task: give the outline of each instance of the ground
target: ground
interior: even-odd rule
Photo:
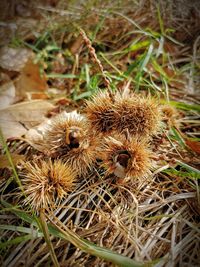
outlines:
[[[200,126],[199,114],[200,90],[200,24],[199,1],[142,1],[64,1],[60,0],[32,1],[1,1],[0,44],[0,120],[1,134],[0,179],[1,206],[0,221],[0,261],[2,266],[167,266],[200,266],[200,235],[199,228],[200,206],[199,184],[200,172],[199,156],[200,152],[199,134]],[[146,175],[139,174],[129,175],[128,179],[117,178],[123,171],[113,172],[108,160],[113,159],[112,153],[121,139],[116,133],[109,132],[105,139],[106,131],[111,124],[105,124],[105,130],[100,134],[89,127],[84,118],[89,118],[86,107],[94,95],[101,91],[107,94],[100,108],[105,107],[109,98],[113,108],[108,112],[107,119],[116,107],[116,93],[134,95],[138,99],[149,98],[159,104],[158,113],[161,124],[153,134],[142,141],[150,148],[152,163]],[[140,164],[147,154],[141,152],[146,146],[141,146],[136,150],[137,138],[126,131],[126,141],[122,138],[123,154],[120,159],[124,162],[129,155],[127,151],[143,154]],[[66,158],[64,148],[60,149],[63,132],[67,135],[65,142],[69,142],[68,149],[79,149],[77,153]],[[71,164],[70,159],[75,157],[77,177],[63,165],[64,161]],[[84,149],[77,147],[77,127],[85,131],[78,136],[83,144]],[[57,115],[75,111],[69,120],[69,114],[54,121]],[[78,121],[74,130],[70,128],[74,118]],[[100,143],[103,142],[103,157],[101,148],[94,154]],[[54,125],[53,138],[51,129],[50,125]],[[85,150],[87,157],[81,158]],[[60,177],[68,176],[64,182]],[[112,137],[117,139],[114,146]],[[43,197],[50,202],[45,204]],[[71,190],[65,192],[67,185]],[[37,190],[37,185],[44,189]],[[64,117],[64,129],[62,122]]]

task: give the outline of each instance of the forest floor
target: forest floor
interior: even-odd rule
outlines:
[[[0,265],[12,267],[25,266],[179,266],[200,266],[200,159],[200,6],[199,1],[146,1],[100,1],[96,0],[80,1],[49,0],[43,1],[23,1],[13,0],[0,2],[0,139],[1,143],[0,170]],[[43,207],[39,205],[41,194],[38,199],[29,200],[29,189],[23,187],[22,162],[31,163],[43,159],[47,161],[51,155],[39,144],[34,141],[59,113],[76,111],[84,116],[86,102],[100,90],[114,93],[127,91],[139,97],[151,97],[159,102],[163,113],[162,123],[163,129],[150,141],[154,159],[154,166],[145,179],[133,178],[128,181],[116,178],[113,174],[106,174],[98,160],[86,175],[81,176],[70,192],[60,202],[55,199],[59,197],[59,189],[51,206]],[[30,181],[30,190],[37,190],[37,186],[33,187]],[[37,177],[41,177],[40,170]]]

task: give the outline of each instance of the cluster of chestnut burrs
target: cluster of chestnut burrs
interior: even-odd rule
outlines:
[[[100,91],[86,102],[82,115],[74,111],[69,113],[63,112],[50,119],[41,132],[40,138],[36,138],[32,143],[34,147],[42,152],[43,159],[26,162],[23,163],[21,173],[21,179],[26,197],[24,201],[29,204],[35,209],[44,208],[54,204],[62,199],[69,191],[73,189],[78,178],[87,178],[94,168],[100,168],[105,170],[105,176],[115,176],[119,180],[128,181],[132,179],[139,179],[144,178],[150,175],[152,170],[153,162],[152,152],[149,144],[153,136],[159,132],[161,127],[161,114],[160,107],[156,99],[128,92],[120,92]]]

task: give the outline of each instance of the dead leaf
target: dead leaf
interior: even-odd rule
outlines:
[[[7,168],[11,167],[8,159],[6,155],[0,155],[0,168]],[[18,164],[20,161],[25,159],[25,156],[23,155],[21,155],[14,153],[9,154],[11,155],[12,161],[14,165]]]
[[[3,109],[9,106],[13,103],[14,103],[15,97],[15,87],[12,81],[8,82],[7,82],[0,86],[0,109]]]
[[[20,137],[26,133],[27,131],[27,130],[20,122],[16,121],[16,118],[12,114],[7,111],[1,110],[0,113],[0,127],[3,133],[5,139],[11,138],[14,137]]]
[[[40,69],[39,64],[33,62],[34,60],[34,54],[31,50],[23,48],[14,48],[4,47],[0,49],[0,67],[3,68],[4,72],[13,71],[17,72],[15,73],[20,73],[16,79],[15,78],[14,82],[16,89],[16,94],[19,98],[23,98],[27,96],[26,93],[29,92],[33,92],[44,91],[48,87],[47,85],[45,76],[40,74]]]
[[[26,96],[26,92],[45,91],[43,90],[47,89],[47,85],[45,75],[41,76],[39,66],[38,64],[34,64],[32,58],[30,58],[25,65],[21,71],[20,75],[19,76],[15,81],[16,90],[19,96]]]
[[[26,133],[28,129],[29,129],[39,124],[46,119],[45,115],[46,115],[48,111],[55,107],[54,106],[54,105],[47,101],[43,100],[31,100],[33,101],[28,101],[13,105],[5,109],[0,110],[0,126],[3,132],[5,138],[20,137]]]
[[[25,136],[25,140],[33,147],[39,151],[44,152],[44,139],[46,128],[51,124],[51,120],[50,119],[46,119],[40,124],[35,127],[28,130]]]
[[[49,98],[48,94],[41,92],[42,93],[39,92],[37,93],[27,93],[28,97],[29,100],[44,99],[44,100],[49,99]]]
[[[188,147],[191,147],[189,148],[195,152],[195,153],[200,154],[200,142],[194,141],[187,139],[186,138],[185,142]]]
[[[68,105],[73,101],[67,98],[62,98],[60,99],[55,103],[58,105],[65,106],[63,105]]]

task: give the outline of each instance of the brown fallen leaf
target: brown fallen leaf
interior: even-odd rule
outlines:
[[[34,53],[30,49],[22,48],[14,48],[4,47],[0,49],[0,66],[5,73],[9,74],[13,71],[18,74],[16,78],[15,74],[14,84],[16,88],[16,95],[19,99],[27,97],[27,91],[28,93],[32,92],[35,93],[43,91],[48,88],[45,76],[40,74],[40,67],[38,63],[34,63]]]
[[[6,155],[0,155],[0,168],[9,168],[11,167],[8,159]],[[23,155],[21,155],[14,153],[9,154],[11,155],[11,158],[14,165],[18,164],[20,161],[25,159],[25,156]]]
[[[200,154],[200,142],[195,141],[187,139],[186,138],[185,142],[188,147],[195,152],[195,153]]]
[[[14,104],[15,98],[15,87],[12,81],[8,81],[10,82],[7,82],[0,86],[0,109],[2,109],[6,108],[12,104],[13,102]]]
[[[40,124],[35,127],[32,128],[28,130],[25,136],[25,140],[33,147],[39,151],[44,152],[44,141],[45,131],[47,127],[47,126],[51,124],[51,120],[50,119],[46,119]]]
[[[0,113],[0,127],[3,133],[5,139],[11,138],[14,137],[20,137],[26,133],[27,131],[27,130],[21,123],[16,120],[15,116],[10,113],[7,111],[1,110]]]
[[[44,99],[45,100],[50,98],[45,92],[41,92],[40,94],[40,92],[36,93],[37,92],[33,93],[29,92],[31,93],[27,93],[29,101],[30,100],[42,99],[40,100]]]
[[[53,109],[54,107],[55,106],[46,100],[31,100],[33,101],[28,101],[9,106],[8,108],[0,110],[0,126],[4,135],[5,138],[20,137],[26,133],[28,129],[29,129],[39,124],[46,119],[45,115],[49,112],[48,111]]]
[[[27,96],[26,93],[29,92],[34,92],[43,91],[47,89],[47,85],[45,75],[41,76],[40,71],[39,64],[34,64],[32,58],[30,58],[26,63],[21,72],[19,76],[15,81],[16,91],[18,96],[23,97]]]

